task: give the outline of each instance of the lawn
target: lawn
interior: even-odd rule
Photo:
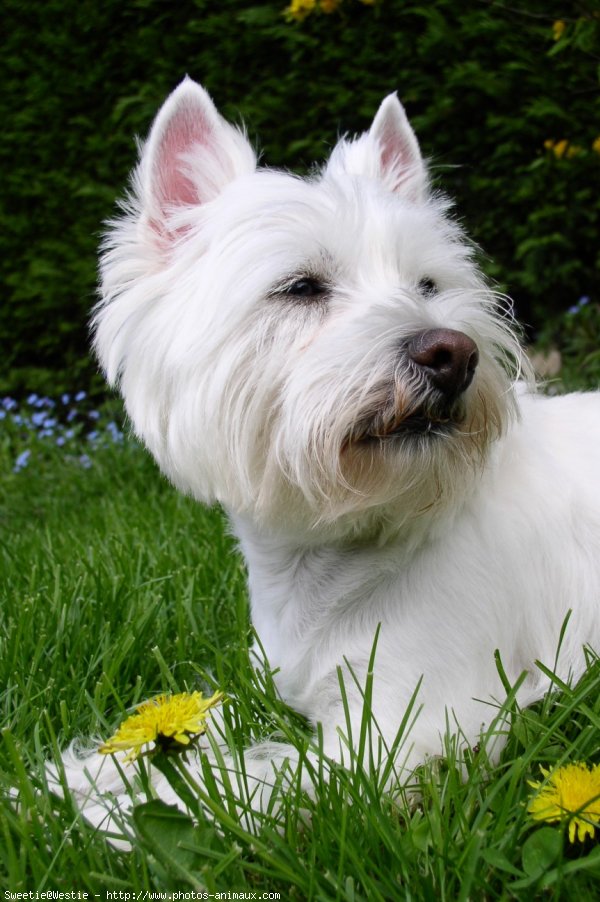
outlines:
[[[0,424],[0,566],[1,570],[0,683],[3,741],[0,747],[0,883],[7,892],[87,892],[93,897],[130,898],[145,891],[274,894],[282,899],[401,900],[589,899],[596,896],[600,871],[598,835],[570,843],[566,825],[535,822],[526,808],[542,771],[575,761],[597,764],[600,733],[600,663],[590,652],[588,672],[578,685],[561,688],[531,709],[520,711],[508,700],[512,725],[501,761],[493,767],[476,748],[467,756],[465,780],[461,779],[450,737],[447,757],[422,768],[415,778],[420,793],[404,805],[355,764],[348,772],[334,766],[329,780],[314,772],[314,798],[288,791],[278,817],[265,816],[252,834],[233,815],[232,790],[210,786],[201,803],[192,790],[187,795],[192,818],[143,799],[130,827],[136,834],[132,852],[119,851],[83,820],[69,799],[54,797],[45,784],[43,762],[78,737],[109,737],[133,705],[160,692],[221,688],[231,697],[225,708],[230,744],[239,750],[258,737],[281,735],[304,749],[311,740],[305,724],[278,700],[269,679],[254,675],[247,653],[252,637],[248,616],[244,568],[220,511],[205,509],[176,493],[160,476],[144,451],[115,424],[113,414],[58,399],[52,411],[34,399],[6,412]],[[40,412],[36,432],[25,421]],[[172,780],[182,779],[171,765]]]

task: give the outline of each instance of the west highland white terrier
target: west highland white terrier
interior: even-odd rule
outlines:
[[[530,382],[516,384],[525,367],[509,314],[477,270],[472,247],[448,215],[449,203],[431,190],[417,141],[395,94],[384,99],[368,132],[353,140],[340,140],[323,169],[307,178],[259,167],[245,134],[225,122],[202,87],[187,78],[163,104],[143,149],[124,214],[112,224],[101,258],[101,299],[94,316],[95,349],[110,382],[119,386],[135,430],[174,485],[206,504],[219,503],[227,513],[247,564],[253,623],[284,701],[322,728],[323,755],[339,761],[349,754],[343,736],[359,737],[365,683],[375,635],[379,631],[372,688],[378,750],[394,749],[396,776],[441,753],[447,725],[457,724],[466,742],[477,743],[506,695],[496,664],[496,649],[512,684],[527,670],[519,697],[523,704],[541,696],[550,684],[535,662],[541,659],[566,681],[585,669],[584,644],[600,649],[600,394],[539,397]],[[101,756],[81,758],[65,756],[66,777],[88,818],[101,824],[111,804],[129,805],[118,766]],[[257,806],[264,805],[278,769],[300,760],[293,746],[273,742],[247,750],[243,766]],[[419,712],[401,749],[394,740],[412,698]],[[159,774],[156,791],[169,801],[175,794]],[[346,701],[341,697],[338,667],[345,675]],[[570,611],[570,618],[557,658],[561,629]]]

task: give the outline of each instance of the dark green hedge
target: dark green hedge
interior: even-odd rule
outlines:
[[[1,389],[38,388],[45,369],[58,370],[56,387],[88,381],[93,368],[86,355],[86,317],[94,298],[96,248],[102,221],[109,216],[135,158],[134,133],[144,135],[159,104],[186,72],[205,84],[226,116],[246,120],[250,135],[261,140],[267,162],[301,169],[324,157],[340,129],[356,132],[366,128],[382,97],[393,89],[399,92],[443,187],[456,198],[460,217],[491,259],[488,272],[515,297],[519,312],[529,323],[540,324],[584,295],[597,297],[599,279],[600,157],[600,106],[599,91],[600,21],[597,4],[517,0],[511,3],[470,0],[417,3],[382,0],[373,7],[347,0],[331,16],[313,12],[301,23],[288,22],[282,13],[286,1],[209,0],[79,0],[3,0],[0,112],[4,135],[1,145],[0,272],[3,287],[0,311]]]

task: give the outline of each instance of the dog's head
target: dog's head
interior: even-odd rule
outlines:
[[[319,526],[336,534],[358,531],[385,519],[400,523],[452,501],[471,481],[513,412],[510,367],[520,355],[509,321],[481,279],[462,231],[447,217],[447,202],[431,193],[416,139],[395,94],[384,99],[369,131],[353,141],[340,140],[323,170],[307,179],[259,167],[246,137],[223,120],[202,88],[187,78],[165,102],[144,147],[123,216],[113,223],[102,253],[102,296],[94,316],[95,348],[111,383],[119,382],[133,425],[173,483],[206,501],[218,500],[233,512],[245,512],[267,524],[305,530]]]

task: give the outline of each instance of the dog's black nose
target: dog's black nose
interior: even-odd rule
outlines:
[[[471,383],[479,358],[478,348],[474,341],[462,332],[448,329],[430,329],[413,336],[408,345],[408,356],[419,369],[425,372],[430,382],[450,400],[456,399]]]

